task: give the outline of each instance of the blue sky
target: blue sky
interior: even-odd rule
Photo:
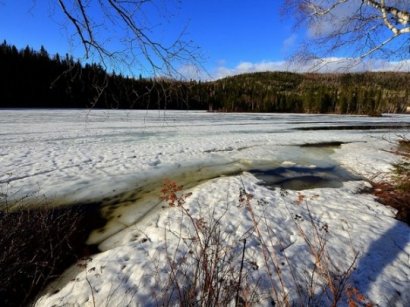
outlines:
[[[286,23],[279,15],[281,1],[263,0],[182,0],[179,5],[168,5],[163,13],[167,16],[164,20],[151,22],[156,25],[160,23],[160,33],[167,35],[158,39],[171,39],[176,37],[185,29],[185,38],[193,41],[195,45],[200,47],[204,67],[211,72],[221,66],[228,67],[234,67],[242,62],[281,61],[289,54],[286,49],[287,45],[294,40],[295,36],[292,32],[291,25]],[[72,29],[66,27],[66,21],[59,10],[58,6],[47,0],[36,1],[30,0],[21,0],[17,1],[0,1],[0,38],[20,48],[29,45],[37,50],[42,44],[52,55],[57,52],[61,54],[68,53],[80,58],[83,54],[83,50],[72,37]],[[154,36],[159,34],[154,32]]]
[[[157,8],[149,7],[141,17],[152,29],[152,37],[162,42],[170,42],[174,39],[185,29],[184,39],[193,41],[194,45],[200,47],[201,62],[206,71],[210,73],[212,78],[216,78],[243,72],[271,70],[289,70],[286,60],[292,53],[297,44],[306,34],[303,28],[294,33],[293,21],[288,21],[279,14],[283,0],[156,0]],[[59,7],[56,0],[0,0],[0,39],[21,48],[28,45],[38,50],[42,44],[52,54],[59,53],[63,55],[67,53],[81,59],[84,55],[84,51]],[[118,47],[114,38],[120,38],[119,30],[109,25],[105,28],[100,27],[100,33],[108,41],[107,45],[114,49]],[[141,74],[148,75],[150,71],[145,71],[141,68],[148,65],[142,60],[142,66],[134,65],[131,72],[135,75]],[[180,71],[195,78],[195,72],[190,71],[190,66],[182,66]],[[91,11],[91,15],[97,15],[96,11]],[[373,67],[381,66],[373,62]]]
[[[286,55],[284,48],[284,43],[288,38],[292,36],[291,25],[284,23],[279,14],[280,5],[280,1],[262,0],[244,0],[240,1],[230,0],[222,0],[194,1],[190,1],[184,1],[184,6],[181,13],[190,17],[188,32],[192,34],[192,36],[195,42],[204,47],[204,51],[209,55],[211,65],[222,61],[228,66],[232,66],[244,61],[256,62],[270,60],[282,60]]]

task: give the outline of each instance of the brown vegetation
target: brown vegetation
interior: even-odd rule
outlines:
[[[401,156],[403,161],[394,165],[394,179],[393,183],[385,182],[373,183],[374,188],[374,192],[380,202],[384,204],[392,207],[398,210],[396,218],[410,225],[410,140],[403,137],[398,141],[397,148],[393,152]]]
[[[285,260],[281,260],[274,247],[272,239],[278,237],[282,252],[287,248],[268,222],[254,212],[253,206],[258,205],[259,201],[243,187],[239,190],[238,207],[246,208],[254,226],[238,238],[225,232],[222,217],[214,212],[208,217],[191,215],[189,209],[184,207],[187,198],[191,194],[184,194],[181,186],[167,179],[164,183],[161,193],[161,200],[180,212],[189,222],[180,227],[191,227],[190,232],[183,235],[184,231],[172,231],[168,228],[166,232],[178,236],[178,244],[172,248],[166,247],[168,253],[166,266],[169,273],[164,280],[160,273],[164,264],[158,264],[156,275],[157,283],[163,285],[158,293],[152,293],[157,300],[158,305],[167,306],[176,304],[202,306],[221,306],[231,304],[235,306],[248,306],[259,304],[268,299],[273,306],[293,306],[297,301],[300,306],[319,305],[324,302],[331,306],[336,306],[345,299],[351,306],[365,305],[372,306],[371,302],[354,287],[350,283],[350,278],[359,254],[355,253],[348,268],[335,270],[326,248],[328,228],[319,228],[310,212],[305,195],[299,194],[295,204],[306,207],[310,217],[309,226],[313,231],[313,236],[309,234],[294,220],[299,233],[306,245],[309,253],[313,258],[312,268],[307,269],[305,277],[299,276],[296,269],[300,264],[294,263],[284,254]],[[254,249],[253,242],[259,242],[257,250],[263,257],[263,262],[257,263],[249,258],[248,248]],[[290,266],[291,280],[285,280],[282,270],[285,261]],[[289,297],[289,287],[293,287],[297,297]],[[262,234],[262,229],[267,229],[272,236],[268,238]]]
[[[60,275],[64,269],[82,257],[94,252],[94,247],[86,247],[84,243],[90,231],[99,221],[95,206],[77,206],[66,208],[51,208],[45,205],[43,208],[30,210],[26,209],[9,211],[3,209],[0,213],[0,244],[2,248],[0,252],[0,301],[3,306],[27,306],[43,288],[53,279]]]

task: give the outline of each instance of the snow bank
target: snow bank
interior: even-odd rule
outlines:
[[[261,186],[252,175],[245,173],[241,176],[220,178],[209,181],[191,190],[192,194],[184,205],[195,220],[219,220],[223,239],[222,245],[231,247],[231,252],[236,254],[231,263],[232,267],[239,269],[242,240],[246,237],[245,266],[249,271],[245,281],[253,285],[258,281],[259,287],[256,291],[254,303],[268,305],[272,298],[268,273],[274,271],[272,264],[266,264],[261,247],[261,238],[254,230],[254,222],[248,208],[239,201],[239,191],[243,189],[252,194],[251,206],[263,239],[267,244],[281,270],[286,290],[297,303],[296,283],[303,284],[312,272],[314,260],[302,235],[301,230],[310,238],[314,238],[313,220],[320,232],[328,231],[326,250],[331,257],[332,268],[336,268],[341,272],[348,269],[358,254],[350,282],[373,301],[382,306],[390,306],[393,300],[399,307],[410,301],[408,290],[410,243],[408,226],[393,219],[393,211],[375,202],[372,196],[360,192],[369,185],[364,181],[348,182],[340,189],[317,189],[300,192],[295,191],[271,190]],[[128,305],[135,306],[139,305],[152,306],[162,302],[170,275],[169,258],[177,260],[183,258],[192,246],[189,240],[181,240],[194,235],[190,219],[177,208],[165,207],[145,221],[127,228],[100,244],[105,251],[84,262],[84,267],[74,266],[50,287],[45,295],[37,301],[36,306],[88,304],[118,306]],[[179,268],[190,269],[186,262],[179,262]],[[280,292],[278,276],[273,277]],[[300,203],[300,195],[305,197]],[[322,306],[327,301],[322,298]]]
[[[276,271],[272,263],[266,263],[261,242],[265,242],[280,269],[284,287],[276,290],[288,293],[292,300],[298,300],[296,283],[305,281],[315,264],[305,238],[314,238],[316,226],[328,239],[326,246],[333,269],[346,270],[358,255],[349,283],[380,306],[405,306],[409,304],[410,248],[410,234],[408,226],[393,219],[394,211],[379,204],[368,194],[369,184],[365,181],[347,181],[339,188],[321,188],[298,191],[265,188],[255,177],[246,171],[256,167],[300,166],[313,168],[339,165],[364,178],[371,179],[386,175],[398,157],[388,152],[398,134],[410,136],[408,130],[388,130],[384,128],[368,130],[337,130],[337,126],[372,125],[410,123],[410,116],[399,115],[377,118],[353,116],[273,114],[218,114],[205,112],[68,110],[0,110],[1,137],[0,142],[0,195],[9,201],[25,199],[29,205],[33,197],[46,198],[56,205],[101,200],[108,206],[116,204],[118,208],[110,213],[110,222],[102,233],[97,231],[90,237],[90,242],[99,243],[102,252],[68,269],[37,301],[36,306],[68,305],[155,305],[163,299],[164,287],[169,276],[169,257],[179,259],[193,246],[183,238],[193,233],[192,221],[177,208],[169,208],[158,200],[163,178],[168,177],[185,186],[191,194],[184,206],[195,221],[220,219],[221,232],[233,255],[231,265],[237,269],[241,263],[242,239],[247,238],[244,261],[248,274],[245,280],[255,289],[255,299],[261,304],[268,304],[272,296],[270,272]],[[250,202],[253,213],[239,201],[241,188],[253,196]],[[341,146],[299,146],[322,142],[340,142]],[[332,126],[336,130],[295,130],[301,127],[323,127]],[[275,288],[280,284],[279,276],[274,274]],[[259,235],[255,230],[255,219],[259,226]],[[193,264],[186,260],[185,268]],[[318,277],[317,288],[323,282]]]

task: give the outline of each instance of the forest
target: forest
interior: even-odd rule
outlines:
[[[100,64],[84,64],[67,54],[63,56],[58,54],[51,56],[43,46],[38,52],[29,47],[20,50],[4,41],[0,46],[0,108],[102,108],[125,109],[152,109],[203,110],[227,112],[280,112],[357,114],[378,115],[382,113],[403,113],[410,104],[410,72],[402,72],[325,73],[259,72],[228,77],[211,81],[180,81],[167,78],[133,78],[114,73],[108,73]]]

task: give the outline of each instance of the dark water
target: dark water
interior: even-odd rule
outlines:
[[[280,187],[284,189],[297,190],[302,190],[318,188],[341,188],[344,181],[361,180],[361,178],[352,174],[338,165],[332,165],[334,166],[320,167],[315,167],[293,166],[288,167],[266,168],[251,169],[249,172],[253,174],[256,178],[260,179],[262,185],[273,188]]]
[[[346,125],[322,126],[300,127],[292,128],[295,130],[304,131],[337,130],[381,130],[379,129],[395,130],[408,129],[410,128],[410,124],[406,123],[374,123],[370,124],[354,124]]]

